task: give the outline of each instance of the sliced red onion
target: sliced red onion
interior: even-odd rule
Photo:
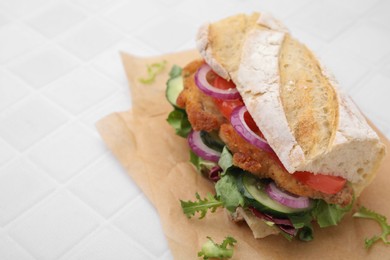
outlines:
[[[218,162],[219,159],[221,155],[221,153],[210,148],[204,144],[200,136],[200,131],[191,131],[189,135],[188,136],[188,143],[192,151],[198,156],[204,159],[209,161]]]
[[[214,182],[217,182],[220,178],[220,173],[223,171],[221,167],[217,165],[212,168],[211,169],[209,173],[209,179]]]
[[[195,82],[199,89],[207,95],[211,96],[218,99],[229,100],[237,99],[240,98],[240,94],[236,88],[230,88],[225,90],[223,89],[219,89],[213,86],[208,82],[207,77],[208,72],[211,71],[211,67],[209,65],[205,64],[198,69],[198,70],[195,75]]]
[[[253,207],[249,207],[249,208],[254,215],[267,221],[273,222],[274,223],[278,225],[282,225],[293,226],[293,225],[290,219],[287,219],[277,218],[265,213],[261,212],[255,208]]]
[[[296,228],[292,226],[282,225],[278,225],[279,229],[280,229],[286,233],[290,235],[295,237],[297,235],[298,231],[298,229],[296,229]]]
[[[308,197],[296,196],[290,193],[281,190],[276,186],[274,182],[270,182],[267,186],[265,190],[269,197],[283,205],[284,205],[291,208],[301,209],[308,208],[310,205],[310,200]]]
[[[240,136],[253,145],[267,152],[273,152],[272,148],[269,145],[266,140],[262,138],[251,130],[248,126],[246,122],[245,123],[244,115],[247,111],[247,108],[245,106],[241,106],[234,109],[231,115],[231,119],[230,120],[233,127]]]
[[[257,217],[265,220],[266,221],[272,222],[276,224],[278,227],[280,229],[286,233],[292,236],[296,236],[296,235],[298,231],[293,225],[290,219],[288,219],[276,218],[268,214],[260,212],[260,211],[253,207],[249,207],[249,208],[253,214]]]

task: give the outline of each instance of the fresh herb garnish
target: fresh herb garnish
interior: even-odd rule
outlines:
[[[164,61],[158,63],[154,63],[149,65],[147,65],[147,76],[144,78],[139,78],[139,81],[144,84],[151,84],[154,82],[157,75],[158,74],[162,72],[165,68],[167,61],[164,60]]]
[[[233,254],[233,248],[232,248],[237,241],[233,237],[229,236],[227,236],[222,243],[223,244],[218,244],[213,241],[211,237],[207,237],[208,241],[202,246],[201,251],[197,252],[199,257],[203,256],[203,259],[215,258],[222,259],[231,258]],[[230,246],[230,248],[226,247]]]
[[[370,219],[374,220],[380,225],[382,229],[382,233],[378,236],[379,235],[376,235],[369,239],[367,237],[365,240],[365,246],[367,249],[371,247],[374,243],[380,239],[386,244],[390,244],[390,240],[387,239],[387,236],[390,235],[390,226],[387,222],[387,218],[384,216],[366,208],[362,206],[353,216],[353,217]]]
[[[222,206],[224,204],[217,197],[210,194],[210,193],[203,199],[201,199],[199,194],[197,192],[195,195],[198,201],[184,201],[180,200],[181,206],[183,210],[183,213],[189,218],[190,218],[196,214],[194,213],[200,213],[200,215],[199,219],[201,219],[205,217],[205,216],[209,209],[212,213],[216,211],[217,208]]]

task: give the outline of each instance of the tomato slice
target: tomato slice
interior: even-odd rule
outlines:
[[[250,112],[245,112],[244,115],[244,119],[246,123],[251,130],[262,138],[265,139],[264,135],[262,133],[254,121],[252,117],[249,113]]]
[[[226,119],[230,120],[231,114],[233,110],[237,107],[242,106],[244,105],[243,101],[239,99],[233,100],[225,100],[217,99],[213,98],[214,102],[218,109]]]
[[[222,114],[229,120],[232,112],[235,108],[244,105],[244,104],[241,99],[239,100],[224,100],[214,99],[215,103]],[[219,75],[214,74],[215,76],[213,83],[213,86],[219,89],[224,89],[236,88],[235,84],[231,81],[228,81],[223,78],[218,76]],[[244,115],[244,119],[250,129],[261,137],[264,138],[263,134],[261,132],[251,116],[247,111]]]
[[[244,105],[243,101],[241,99],[229,100],[225,100],[213,98],[214,102],[218,109],[223,115],[223,116],[229,120],[232,112],[235,108]],[[213,83],[212,81],[213,86],[219,89],[223,89],[224,90],[232,88],[236,88],[235,84],[231,81],[228,81],[223,78],[219,76],[213,72]]]
[[[332,176],[320,174],[315,174],[308,172],[300,171],[292,174],[293,177],[302,183],[307,185],[314,189],[322,192],[328,194],[335,194],[339,192],[344,186],[347,180],[343,178],[338,176]]]
[[[232,82],[234,81],[228,81],[221,77],[217,76],[216,77],[214,81],[214,87],[219,88],[217,89],[222,89],[224,90],[232,88],[236,88],[236,85]]]

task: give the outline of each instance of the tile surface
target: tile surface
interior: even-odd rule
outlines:
[[[15,259],[34,260],[34,258],[25,251],[22,246],[21,246],[5,235],[4,234],[0,234],[0,259],[10,260]]]
[[[74,54],[80,58],[84,60],[88,60],[107,48],[112,45],[120,39],[121,35],[106,24],[99,20],[91,20],[83,24],[60,40],[60,44],[66,49]]]
[[[49,85],[44,91],[45,95],[59,104],[72,114],[79,114],[100,101],[114,93],[117,89],[115,83],[91,69],[86,67],[83,67],[78,69],[66,76]]]
[[[94,135],[92,135],[90,130],[76,122],[67,126],[34,147],[29,153],[31,160],[44,169],[50,175],[62,183],[77,174],[84,168],[98,157],[104,153],[100,140]]]
[[[3,70],[0,70],[0,111],[5,110],[3,109],[7,108],[14,103],[20,100],[29,94],[29,89],[27,85],[19,78],[14,76],[7,72]]]
[[[153,259],[153,257],[149,255],[133,241],[127,236],[116,229],[112,227],[104,227],[93,235],[88,244],[78,250],[79,251],[68,258],[69,259],[89,260],[92,259],[97,260],[116,259],[120,260],[133,259]]]
[[[73,180],[69,187],[72,192],[73,192],[89,205],[90,205],[104,217],[108,217],[127,204],[140,193],[139,189],[135,185],[128,177],[124,169],[115,162],[114,158],[111,154],[106,156],[87,169],[79,176]],[[107,173],[113,170],[118,173],[114,177]]]
[[[8,23],[8,20],[5,15],[1,14],[0,15],[0,27]]]
[[[390,122],[388,115],[388,110],[383,109],[388,105],[390,94],[390,77],[379,74],[374,74],[366,83],[365,81],[364,87],[362,87],[351,96],[362,106],[360,107],[364,110],[376,115],[384,120],[388,125]]]
[[[10,23],[0,28],[0,64],[1,64],[27,51],[32,49],[40,44],[41,44],[46,40],[38,33],[33,31],[26,26],[14,23]]]
[[[19,107],[0,117],[0,125],[3,125],[0,129],[0,136],[18,150],[22,151],[44,137],[51,132],[67,121],[66,116],[49,102],[41,98],[36,98],[28,100]]]
[[[381,61],[382,58],[390,53],[390,49],[388,47],[390,44],[390,39],[389,34],[387,30],[383,28],[378,26],[371,22],[365,22],[363,23],[359,23],[350,28],[349,30],[335,39],[333,48],[353,52],[353,54],[357,56],[365,59],[373,63]]]
[[[31,165],[24,161],[17,160],[0,170],[0,225],[4,225],[19,215],[24,211],[36,203],[54,189],[54,186],[52,182],[49,178],[32,167]],[[8,199],[12,197],[12,200]]]
[[[132,203],[127,205],[124,211],[119,214],[113,221],[115,225],[129,235],[137,234],[137,241],[155,255],[156,257],[163,254],[168,244],[162,242],[164,237],[161,234],[162,230],[161,230],[159,221],[156,221],[157,217],[158,217],[152,205],[143,197],[139,197]],[[160,232],[154,233],[154,230],[159,230],[160,228]],[[149,234],[154,234],[152,236]]]
[[[329,41],[334,38],[338,35],[346,28],[352,24],[357,18],[357,14],[350,9],[340,6],[335,3],[329,2],[324,1],[322,5],[318,5],[318,3],[312,1],[311,3],[304,7],[291,18],[293,21],[310,33],[324,40]],[[332,19],[328,19],[331,13]]]
[[[22,17],[38,9],[49,2],[49,0],[14,0],[10,1],[6,0],[1,0],[0,2],[1,10],[7,13],[11,14],[16,17]]]
[[[21,219],[10,228],[10,235],[37,259],[55,259],[59,257],[83,238],[96,228],[99,222],[95,215],[91,213],[89,209],[83,204],[76,200],[64,191],[53,196],[33,210],[29,216]]]
[[[10,70],[15,74],[21,78],[27,83],[35,88],[39,88],[44,86],[54,80],[59,78],[76,67],[78,63],[77,59],[68,54],[60,49],[53,47],[47,47],[45,46],[43,50],[33,54],[32,56],[27,56],[27,58],[21,59],[10,67]]]
[[[0,166],[4,164],[15,156],[16,153],[13,148],[4,141],[2,140],[0,140]]]
[[[108,12],[107,17],[108,20],[126,32],[131,32],[139,28],[143,27],[142,25],[147,22],[152,18],[158,15],[162,10],[163,6],[158,4],[158,1],[152,0],[144,0],[142,4],[138,5],[134,5],[133,3],[129,2],[118,6],[112,10]]]
[[[27,24],[28,24],[35,29],[44,35],[48,37],[53,37],[58,35],[73,27],[83,20],[86,16],[84,13],[71,5],[62,3],[60,3],[45,9],[31,18],[27,20]]]
[[[10,260],[53,259],[154,259],[167,260],[173,258],[163,234],[157,212],[104,145],[95,128],[96,121],[111,112],[128,110],[131,106],[131,96],[119,54],[122,51],[142,56],[159,55],[164,53],[194,48],[197,29],[203,23],[241,12],[266,11],[275,15],[289,27],[293,35],[312,49],[338,78],[341,87],[351,95],[362,110],[386,136],[390,137],[390,42],[390,2],[386,0],[333,0],[321,1],[299,0],[248,1],[236,0],[151,0],[137,1],[115,0],[0,0],[0,259]]]
[[[162,53],[168,52],[173,49],[177,48],[186,43],[187,40],[193,38],[196,33],[197,29],[191,22],[192,20],[187,16],[180,13],[172,12],[153,17],[142,29],[138,29],[135,33],[136,37],[140,39],[147,44],[153,48],[158,50]],[[172,34],[172,30],[177,24],[179,20],[182,26],[176,28]],[[157,42],[155,37],[159,39]],[[169,35],[169,37],[165,36]]]

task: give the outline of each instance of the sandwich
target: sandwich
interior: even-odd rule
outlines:
[[[217,199],[225,208],[230,218],[237,222],[245,221],[257,239],[273,234],[280,234],[289,239],[297,238],[304,241],[313,240],[313,224],[322,227],[337,225],[346,213],[351,210],[355,199],[372,180],[385,154],[385,146],[348,95],[342,91],[333,75],[305,45],[293,38],[287,28],[278,20],[266,13],[254,13],[250,15],[241,14],[203,25],[198,32],[196,42],[201,59],[189,62],[184,68],[173,67],[167,85],[166,96],[174,109],[168,117],[168,121],[176,130],[177,134],[188,139],[191,161],[198,171],[215,183],[216,196],[202,201]]]

